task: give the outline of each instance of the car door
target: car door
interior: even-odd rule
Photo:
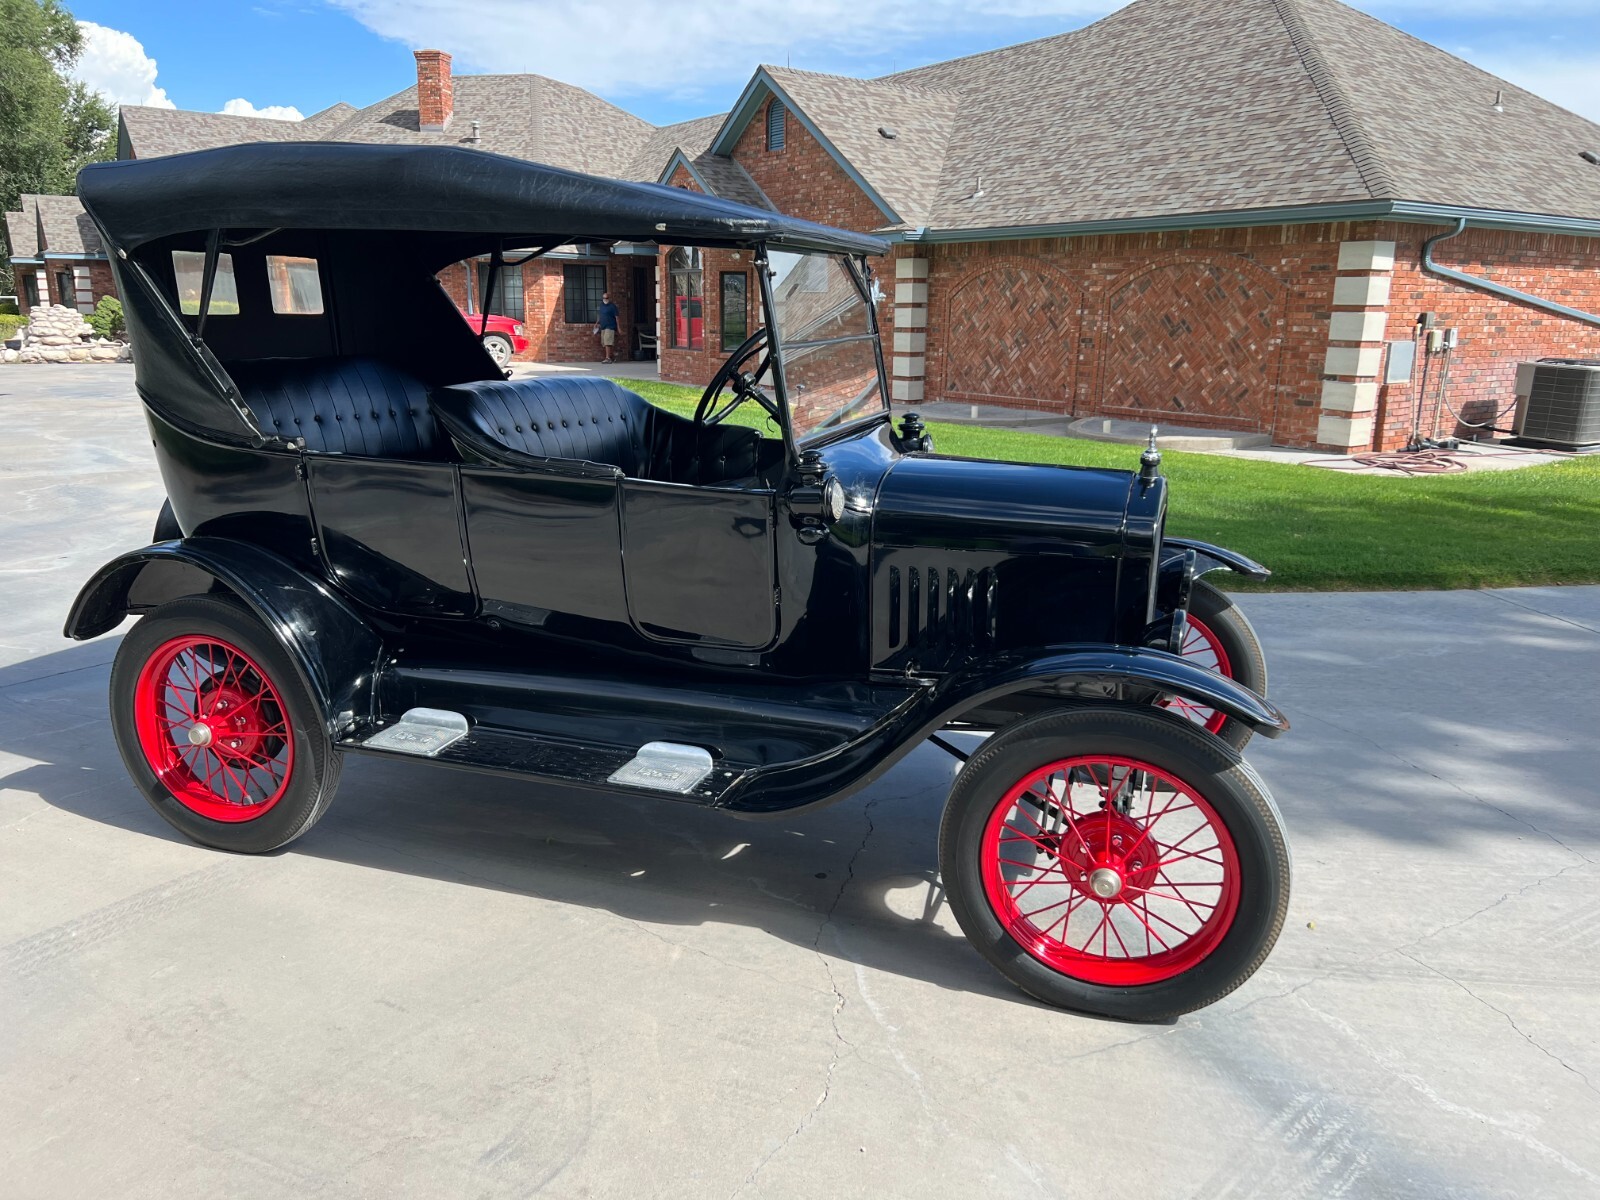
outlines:
[[[628,610],[635,629],[650,639],[667,642],[687,642],[747,650],[764,649],[774,642],[779,627],[774,528],[775,494],[772,490],[699,486],[626,478],[621,483],[621,535]]]

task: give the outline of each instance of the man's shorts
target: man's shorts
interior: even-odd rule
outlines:
[[[617,331],[613,329],[605,329],[600,331],[601,342],[604,347],[613,347],[616,342],[616,337]]]

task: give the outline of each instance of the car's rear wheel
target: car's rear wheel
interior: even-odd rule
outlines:
[[[270,633],[243,606],[226,597],[196,596],[172,601],[143,618],[125,638],[113,665],[111,687],[112,726],[126,767],[159,815],[192,840],[222,849],[254,853],[276,849],[306,832],[330,804],[342,767],[316,707],[289,658]]]
[[[1252,625],[1227,594],[1201,579],[1196,581],[1191,594],[1188,625],[1180,654],[1192,664],[1231,679],[1265,697],[1267,690],[1267,669],[1264,654]],[[1219,711],[1187,699],[1175,696],[1162,698],[1159,705],[1218,736],[1236,749],[1242,750],[1252,737],[1251,727]]]
[[[487,334],[482,339],[484,347],[498,367],[504,368],[509,365],[512,360],[514,346],[509,338],[501,334]]]
[[[1164,1020],[1215,1002],[1241,985],[1262,964],[1282,928],[1289,896],[1290,865],[1280,821],[1261,779],[1227,748],[1180,719],[1157,712],[1099,708],[1032,717],[997,734],[966,765],[952,790],[941,826],[939,862],[954,915],[979,952],[1024,991],[1052,1005],[1128,1020]]]

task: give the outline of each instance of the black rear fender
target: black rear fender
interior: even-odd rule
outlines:
[[[130,613],[145,613],[181,596],[221,592],[231,594],[249,608],[287,651],[323,712],[331,736],[372,713],[374,678],[384,649],[380,635],[340,597],[278,556],[256,546],[227,539],[202,537],[160,542],[122,556],[103,566],[78,594],[64,627],[65,636],[81,641],[111,631]]]

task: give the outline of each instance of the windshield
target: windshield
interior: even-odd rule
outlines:
[[[824,428],[882,411],[885,403],[878,372],[877,339],[873,332],[867,301],[845,261],[840,257],[771,250],[768,254],[774,303],[773,319],[778,331],[793,436],[797,442]]]

